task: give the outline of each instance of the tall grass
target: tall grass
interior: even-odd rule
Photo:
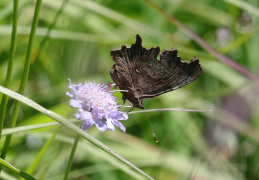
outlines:
[[[0,1],[0,82],[1,102],[0,115],[1,127],[0,158],[1,179],[109,179],[254,179],[258,179],[258,144],[259,140],[258,119],[258,75],[259,63],[258,2],[251,0],[193,1],[189,0],[177,1],[118,1],[50,0],[38,1],[25,0],[13,1]],[[159,143],[155,143],[145,113],[131,113],[128,120],[123,123],[127,130],[125,134],[119,130],[100,132],[94,127],[85,132],[80,129],[81,121],[74,119],[74,110],[69,107],[69,98],[65,95],[68,90],[68,77],[75,82],[93,81],[100,82],[112,82],[109,72],[113,62],[110,56],[110,49],[119,49],[122,43],[128,46],[135,42],[135,34],[140,34],[143,40],[143,44],[147,49],[158,45],[162,49],[177,48],[180,58],[188,60],[197,55],[205,72],[197,81],[174,92],[167,93],[153,99],[144,100],[145,109],[180,108],[203,110],[213,109],[213,112],[194,112],[156,111],[148,112]],[[121,99],[121,93],[116,93],[117,98]]]

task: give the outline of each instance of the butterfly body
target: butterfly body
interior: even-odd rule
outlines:
[[[177,50],[173,49],[163,51],[160,56],[160,60],[157,59],[160,49],[159,47],[153,47],[149,49],[142,47],[142,42],[141,38],[138,34],[136,37],[136,41],[129,49],[124,45],[121,46],[121,49],[117,50],[111,50],[111,56],[115,63],[111,69],[110,75],[113,80],[121,90],[127,90],[122,92],[124,101],[127,100],[131,102],[134,108],[144,108],[142,103],[142,99],[152,98],[170,91],[177,89],[190,83],[197,79],[202,73],[204,73],[199,63],[199,60],[195,57],[189,61],[181,61],[181,58],[177,54]]]

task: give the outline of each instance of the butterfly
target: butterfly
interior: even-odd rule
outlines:
[[[115,84],[119,87],[119,89],[125,91],[122,91],[124,103],[127,100],[131,102],[133,108],[139,108],[144,109],[143,105],[142,100],[145,99],[153,98],[162,94],[175,90],[191,83],[197,79],[204,72],[200,64],[198,59],[194,57],[189,61],[182,61],[180,57],[177,54],[177,49],[165,50],[160,54],[160,60],[156,59],[161,49],[158,46],[147,49],[142,46],[142,40],[140,36],[136,34],[136,42],[128,48],[124,45],[121,46],[121,49],[117,50],[111,50],[110,54],[115,63],[110,71],[110,75]]]

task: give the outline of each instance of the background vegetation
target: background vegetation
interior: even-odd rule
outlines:
[[[91,81],[111,83],[109,72],[113,62],[110,56],[110,49],[119,49],[122,43],[128,46],[135,42],[135,35],[139,33],[146,48],[160,46],[161,50],[175,48],[182,59],[188,60],[197,55],[205,72],[197,81],[174,92],[167,93],[156,98],[144,101],[145,109],[180,108],[203,110],[213,109],[213,112],[202,113],[169,111],[163,112],[150,112],[149,116],[159,142],[154,142],[146,113],[130,114],[128,120],[122,123],[127,129],[126,134],[118,129],[101,133],[94,126],[87,132],[102,142],[138,167],[154,179],[259,179],[258,168],[259,153],[258,148],[259,136],[258,105],[259,89],[258,85],[259,53],[259,35],[258,31],[259,15],[259,2],[255,0],[195,0],[167,0],[151,2],[147,0],[118,1],[114,0],[99,1],[77,0],[42,0],[35,38],[30,57],[30,70],[25,89],[24,95],[42,106],[67,118],[73,119],[75,111],[69,107],[69,97],[64,94],[68,91],[68,77],[74,83]],[[63,179],[69,157],[76,134],[63,126],[47,124],[45,128],[39,128],[43,123],[54,122],[50,117],[22,103],[15,127],[22,127],[20,132],[9,132],[13,135],[5,161],[38,179]],[[80,138],[69,175],[69,179],[127,179],[146,178],[135,171],[130,171],[128,166],[85,139]],[[18,92],[23,74],[28,44],[36,1],[28,0],[19,0],[17,39],[12,77],[8,89]],[[7,0],[0,0],[0,84],[5,87],[6,75],[10,54],[11,38],[13,18],[13,4]],[[14,99],[9,98],[6,110],[0,147],[2,152],[14,106]],[[3,167],[0,178],[5,179],[16,179],[20,176]],[[211,51],[208,45],[201,44],[204,40],[224,56],[219,56]],[[200,43],[186,28],[187,27],[202,38]],[[176,22],[168,16],[176,18],[180,23]],[[34,130],[28,130],[24,127],[29,127]],[[75,122],[79,127],[81,122]],[[121,94],[117,93],[119,99]]]

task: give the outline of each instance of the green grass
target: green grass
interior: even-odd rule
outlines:
[[[259,19],[259,2],[255,0],[242,1],[238,0],[206,1],[200,0],[164,1],[115,1],[47,0],[41,1],[24,0],[16,1],[15,8],[10,1],[2,0],[0,6],[0,85],[7,88],[0,88],[1,109],[0,113],[1,129],[0,149],[1,153],[0,165],[1,169],[0,179],[64,179],[68,174],[68,179],[123,179],[217,179],[259,179],[258,168],[259,153],[258,148],[259,137],[258,104],[259,35],[258,31]],[[75,83],[88,81],[111,82],[109,71],[113,64],[110,54],[110,49],[119,49],[122,43],[129,47],[134,42],[136,34],[140,34],[146,48],[160,46],[161,50],[176,48],[180,57],[187,60],[197,56],[206,73],[193,83],[174,92],[170,92],[149,100],[144,100],[145,109],[175,108],[203,110],[213,109],[213,112],[196,112],[160,111],[148,113],[159,142],[155,144],[146,113],[130,114],[128,120],[122,123],[127,129],[125,134],[118,128],[114,131],[99,132],[94,126],[85,133],[80,129],[81,121],[73,120],[75,111],[69,107],[69,97],[64,94],[68,91],[68,77]],[[228,28],[231,33],[230,37],[220,40],[215,33],[222,27]],[[252,21],[240,21],[242,13],[248,14]],[[117,98],[121,98],[121,93],[116,93]],[[36,1],[40,9],[36,8]],[[16,95],[13,91],[23,95]],[[21,101],[21,107],[17,107]]]

